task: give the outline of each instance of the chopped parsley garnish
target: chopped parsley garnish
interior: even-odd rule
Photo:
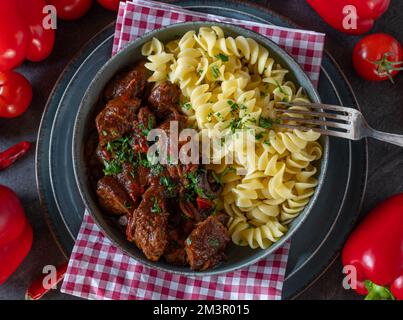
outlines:
[[[107,147],[107,151],[116,155],[118,159],[123,160],[132,160],[130,159],[133,154],[134,153],[131,145],[132,141],[127,137],[123,137],[125,138],[120,138],[113,141],[108,142]]]
[[[231,110],[232,113],[237,111],[240,108],[239,105],[231,100],[227,100],[228,105],[230,106]]]
[[[148,120],[148,129],[150,130],[152,129],[154,124],[154,120],[153,117],[149,117]]]
[[[220,112],[216,112],[215,114],[217,118],[221,121],[223,121],[223,118],[221,113]]]
[[[155,164],[152,158],[150,162],[146,154],[140,153],[138,153],[138,163],[142,166],[150,169],[150,173],[155,176],[156,176],[162,173],[164,169],[163,165],[157,161]],[[153,158],[158,157],[158,153],[157,152],[154,156],[153,154]]]
[[[230,128],[231,132],[234,134],[237,129],[241,129],[243,125],[244,124],[240,121],[242,120],[238,118],[239,119],[233,119],[231,120],[229,125],[228,128]]]
[[[220,74],[220,72],[217,66],[212,66],[211,69],[213,77],[214,78],[216,79],[219,78]]]
[[[107,145],[107,151],[109,152],[113,152],[114,151],[113,147],[112,142],[108,142]]]
[[[219,177],[213,170],[211,173],[213,178],[218,184],[222,185],[221,177]]]
[[[266,129],[271,129],[273,128],[273,124],[280,124],[281,122],[281,120],[279,119],[275,119],[260,117],[259,122],[259,126]]]
[[[211,214],[212,216],[216,216],[216,215],[218,211],[218,207],[219,206],[215,205],[214,204],[213,211]]]
[[[134,152],[131,145],[132,141],[127,137],[123,138],[120,138],[113,141],[108,142],[106,147],[107,151],[111,154],[112,160],[108,161],[104,161],[104,175],[112,175],[121,173],[122,169],[122,164],[126,162],[134,163]]]
[[[203,73],[203,69],[200,69],[196,72],[201,76]]]
[[[186,215],[182,213],[181,214],[181,218],[185,220],[190,220],[190,218]]]
[[[204,190],[200,187],[200,174],[204,172],[200,169],[196,172],[190,172],[186,174],[187,182],[188,182],[185,186],[186,191],[184,196],[187,201],[192,201],[198,196],[203,197],[201,198],[209,199],[210,197],[209,196],[205,194]]]
[[[140,128],[142,133],[144,136],[148,136],[149,130],[145,128],[145,126],[141,123],[140,125],[139,123],[139,128]]]
[[[207,114],[207,118],[208,122],[211,122],[212,120],[212,112],[210,112]]]
[[[225,168],[220,175],[217,175],[217,173],[213,171],[211,173],[213,178],[218,184],[223,185],[222,178],[230,172],[236,172],[236,169],[234,167],[230,166],[229,166]]]
[[[227,62],[229,59],[227,55],[221,53],[215,56],[215,57],[220,60],[224,62]]]
[[[277,87],[281,93],[286,94],[282,88],[282,87],[278,82],[277,80],[273,79],[276,84]]]
[[[263,133],[259,133],[255,135],[255,137],[258,141],[259,140],[263,137]]]
[[[144,136],[148,136],[149,132],[153,129],[153,118],[151,117],[148,118],[147,128],[145,128],[144,124],[140,123],[139,126],[140,130],[141,129]]]
[[[186,245],[188,245],[188,246],[192,244],[192,240],[190,236],[186,239]]]
[[[169,177],[163,176],[161,177],[160,178],[160,183],[165,187],[166,191],[168,197],[173,197],[175,193],[176,185]]]
[[[247,122],[254,123],[256,123],[256,118],[252,117],[248,119],[247,118]]]
[[[216,239],[208,239],[208,243],[209,245],[214,247],[218,247],[220,246],[220,242]]]
[[[263,142],[263,143],[269,146],[271,145],[270,141],[268,139],[264,141]]]
[[[173,163],[173,158],[172,160],[171,155],[167,155],[167,163],[168,165],[172,165]]]
[[[138,156],[137,158],[138,164],[144,167],[148,168],[150,167],[150,163],[147,158],[147,155],[145,154],[141,154],[143,153],[138,152],[137,156]]]
[[[231,166],[227,166],[223,171],[221,174],[221,179],[227,174],[230,172],[232,172],[236,173],[236,169],[235,168]]]
[[[222,136],[220,139],[220,145],[223,146],[224,146],[224,145],[226,141],[226,136]]]
[[[188,103],[184,103],[182,106],[184,109],[189,110],[193,107],[192,106],[190,102],[186,102]]]
[[[154,213],[161,213],[162,211],[162,210],[159,205],[157,199],[154,197],[151,198],[153,205],[152,203],[151,212]]]
[[[156,176],[162,173],[164,169],[164,167],[159,163],[155,163],[157,164],[152,164],[150,167],[150,171],[152,175]]]
[[[122,169],[120,163],[116,160],[114,159],[110,161],[104,161],[104,167],[103,171],[105,175],[112,175],[121,173]]]

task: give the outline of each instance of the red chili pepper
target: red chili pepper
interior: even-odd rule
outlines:
[[[24,141],[23,141],[4,151],[0,153],[0,170],[4,170],[6,168],[10,166],[16,161],[26,154],[29,150],[31,145],[30,142]]]
[[[388,199],[375,208],[364,220],[350,236],[345,245],[342,252],[342,257],[343,265],[355,266],[357,275],[357,285],[356,292],[363,295],[367,295],[365,299],[396,299],[403,300],[403,192]]]
[[[0,284],[6,281],[9,276],[14,272],[29,252],[32,244],[32,237],[33,239],[32,229],[26,217],[20,202],[16,194],[12,190],[5,186],[0,185],[0,267]]]
[[[326,22],[334,28],[342,32],[353,34],[362,34],[368,32],[373,26],[375,21],[388,9],[391,0],[331,0],[333,1],[325,0],[306,0],[311,6],[323,19]],[[357,18],[356,21],[356,28],[351,28],[345,23],[349,21],[350,13],[352,13],[351,9],[355,9]]]
[[[213,202],[211,200],[200,197],[197,197],[196,201],[197,203],[198,209],[211,209],[213,206]]]
[[[67,270],[68,263],[67,262],[57,267],[56,272],[55,282],[49,283],[45,286],[44,285],[45,278],[49,275],[47,274],[42,275],[35,280],[29,287],[26,291],[25,295],[25,299],[28,300],[37,300],[41,298],[59,283],[62,281]]]

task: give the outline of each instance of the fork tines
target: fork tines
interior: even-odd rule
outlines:
[[[279,114],[278,118],[281,122],[276,124],[277,127],[291,129],[297,129],[303,131],[313,130],[326,135],[331,135],[341,137],[350,131],[351,123],[352,109],[339,106],[325,104],[292,102],[277,102],[278,105],[287,107],[284,109],[276,108],[275,111]],[[307,110],[289,109],[289,107],[303,107]]]

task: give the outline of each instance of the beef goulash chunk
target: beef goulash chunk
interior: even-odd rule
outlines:
[[[129,195],[132,200],[136,205],[139,197],[143,194],[145,189],[143,184],[142,186],[137,175],[135,169],[132,164],[127,162],[122,164],[121,172],[116,175],[118,181],[124,188]]]
[[[224,251],[230,239],[227,230],[222,223],[217,220],[214,216],[209,216],[205,221],[200,222],[185,241],[186,246],[185,249],[190,267],[194,270],[203,270],[214,267],[216,265],[224,258],[225,258]]]
[[[130,98],[138,97],[141,98],[145,90],[147,84],[147,80],[150,74],[149,70],[144,67],[145,61],[140,61],[142,62],[137,63],[133,68],[125,72],[119,74],[109,82],[104,92],[104,97],[108,100],[119,97]]]
[[[141,107],[138,112],[137,119],[133,123],[132,147],[135,152],[146,153],[148,150],[148,145],[147,138],[149,131],[155,127],[155,122],[156,122],[154,114],[146,107]]]
[[[179,105],[180,91],[179,87],[175,84],[165,81],[154,86],[148,98],[148,102],[152,110],[155,111],[158,117],[162,117],[170,113],[170,109],[177,109]]]
[[[151,112],[149,108],[145,107],[143,107],[139,109],[137,117],[138,121],[139,124],[141,128],[146,128],[144,129],[149,130],[155,127],[156,123],[155,115]]]
[[[125,190],[115,178],[111,176],[105,176],[98,181],[98,182],[96,191],[100,205],[109,213],[119,215],[130,214],[133,209],[134,204],[133,202]]]
[[[186,259],[185,244],[184,245],[185,239],[178,228],[175,229],[171,228],[168,232],[168,244],[165,251],[164,256],[165,259],[168,263],[178,265],[186,265],[187,261]]]
[[[107,149],[106,145],[104,145],[98,144],[96,151],[96,157],[101,164],[105,164],[104,163],[109,161],[112,159],[112,155]]]
[[[133,122],[136,118],[136,112],[140,105],[141,101],[137,98],[125,100],[118,98],[108,101],[106,107],[96,116],[96,125],[99,137],[99,143],[103,146],[110,142],[123,136],[131,130],[133,125]]]
[[[150,186],[144,194],[141,202],[137,209],[135,209],[132,215],[129,219],[128,225],[126,230],[126,234],[129,241],[135,242],[138,248],[141,249],[147,258],[152,261],[158,261],[163,254],[167,245],[168,239],[167,229],[169,213],[167,211],[164,197],[160,188],[156,186]]]

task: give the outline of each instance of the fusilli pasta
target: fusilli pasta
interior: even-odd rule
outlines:
[[[213,148],[213,162],[211,166],[220,177],[223,188],[218,209],[226,212],[230,217],[228,228],[234,243],[238,245],[264,249],[280,239],[287,231],[287,225],[305,208],[318,183],[316,177],[317,170],[312,163],[322,157],[322,148],[318,141],[320,134],[313,131],[304,131],[280,129],[275,128],[275,104],[281,101],[300,102],[309,102],[302,89],[297,89],[294,83],[286,80],[287,70],[273,60],[268,50],[252,39],[241,36],[234,38],[225,36],[221,28],[215,26],[187,32],[182,38],[171,41],[164,46],[159,40],[155,39],[144,45],[142,52],[149,61],[145,66],[154,73],[148,81],[157,82],[168,80],[177,84],[182,89],[183,99],[190,107],[182,110],[199,130],[201,136],[227,138],[224,144]],[[233,153],[233,163],[230,165],[224,162],[224,147]],[[286,115],[300,118],[302,114],[293,114],[293,110],[307,110],[305,106],[288,108]],[[252,141],[255,150],[252,155],[244,146],[246,142]],[[249,135],[238,135],[238,130],[254,130],[253,138]]]

